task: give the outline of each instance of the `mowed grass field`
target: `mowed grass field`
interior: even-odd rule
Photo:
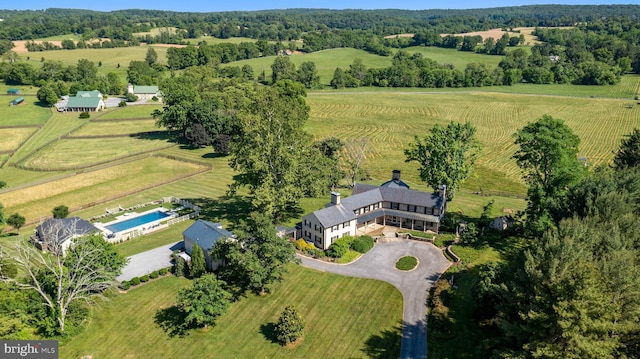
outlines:
[[[126,293],[117,295],[94,310],[86,330],[60,347],[60,358],[75,359],[89,355],[95,358],[200,358],[204,357],[231,358],[398,358],[401,334],[400,327],[403,309],[401,292],[385,282],[339,276],[292,265],[284,281],[274,286],[271,294],[264,296],[251,295],[232,305],[229,311],[218,319],[217,325],[205,331],[199,330],[192,331],[185,337],[170,337],[153,321],[157,311],[174,305],[178,289],[189,285],[189,281],[182,278],[169,277],[149,283]],[[271,330],[286,305],[294,305],[306,323],[303,341],[293,348],[286,348],[274,342]]]
[[[77,130],[71,133],[71,137],[82,136],[93,136],[116,135],[134,134],[135,133],[158,131],[163,129],[156,126],[156,121],[152,119],[144,119],[140,120],[134,119],[133,120],[97,121],[89,123]]]
[[[522,189],[519,170],[511,157],[516,151],[513,134],[529,122],[534,121],[545,114],[564,120],[581,139],[580,156],[586,156],[591,166],[605,165],[610,161],[623,136],[640,125],[640,106],[627,108],[628,101],[616,99],[524,95],[476,92],[464,93],[438,93],[390,92],[353,92],[348,94],[330,93],[309,94],[307,100],[311,110],[308,130],[318,139],[336,135],[347,142],[367,138],[368,142],[363,166],[371,170],[373,177],[379,180],[387,179],[392,169],[402,169],[404,177],[413,182],[419,182],[417,164],[405,163],[403,151],[416,135],[425,136],[434,124],[446,125],[449,121],[470,122],[477,128],[477,135],[483,147],[477,162],[477,173],[466,182],[467,188],[509,192]]]
[[[0,141],[0,152],[4,152],[11,151],[16,149],[31,135],[39,128],[35,127],[26,127],[8,128],[4,128],[0,127],[0,138],[2,138],[2,141]]]
[[[51,109],[39,105],[36,96],[20,94],[18,95],[4,95],[0,96],[0,123],[0,127],[11,126],[41,125],[45,123],[52,113]],[[21,104],[16,106],[8,106],[10,101],[18,97],[24,97],[25,101]],[[4,94],[6,93],[6,89],[0,89],[0,93]],[[12,87],[16,89],[21,87]],[[34,93],[38,91],[35,89]]]

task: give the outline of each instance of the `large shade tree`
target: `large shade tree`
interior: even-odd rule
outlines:
[[[544,115],[535,122],[529,123],[515,134],[515,144],[520,147],[513,156],[523,172],[525,181],[528,185],[527,227],[531,234],[540,234],[546,228],[553,224],[551,220],[550,209],[557,207],[557,200],[561,198],[569,185],[578,180],[584,172],[584,168],[577,157],[580,140],[562,120],[556,119],[548,115]]]
[[[218,317],[226,312],[231,303],[231,294],[225,290],[225,283],[217,279],[214,274],[206,274],[201,277],[194,280],[192,286],[179,290],[177,298],[177,306],[185,315],[184,320],[187,326],[200,327],[206,327],[210,325],[214,325]]]
[[[481,147],[475,135],[477,129],[470,123],[459,123],[451,121],[445,128],[437,124],[430,130],[430,134],[422,138],[415,136],[414,140],[405,151],[406,162],[415,161],[419,163],[420,178],[437,191],[441,185],[447,185],[447,200],[451,200],[472,169]]]
[[[257,86],[248,95],[251,101],[241,119],[241,133],[232,140],[230,165],[241,173],[234,183],[234,187],[245,186],[249,188],[253,208],[272,217],[275,222],[297,213],[299,199],[305,196],[317,195],[330,187],[332,166],[318,166],[325,157],[313,144],[312,138],[303,128],[309,114],[309,109],[304,99],[306,92],[302,85],[285,79],[271,87]]]
[[[615,166],[619,169],[623,169],[629,167],[634,167],[640,165],[640,129],[635,128],[631,133],[625,136],[617,153],[615,154],[614,161]]]

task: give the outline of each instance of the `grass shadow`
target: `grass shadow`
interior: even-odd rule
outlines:
[[[170,338],[177,337],[185,337],[190,327],[185,322],[185,314],[175,306],[161,309],[157,311],[154,317],[154,323],[166,332]]]
[[[371,336],[365,341],[363,351],[368,357],[378,359],[395,359],[400,356],[402,336],[402,325],[399,324],[391,329],[384,330],[378,334],[375,334]]]
[[[205,220],[216,222],[223,222],[230,223],[227,229],[230,230],[234,230],[252,209],[249,199],[243,196],[237,195],[223,195],[217,199],[203,198],[185,198],[185,200],[194,204],[201,208],[200,217]]]
[[[280,344],[277,339],[276,335],[275,334],[275,323],[268,323],[260,325],[260,331],[261,333],[265,338],[266,339],[275,344]]]
[[[135,133],[130,134],[129,137],[145,140],[158,140],[170,142],[180,143],[180,140],[176,133],[172,131],[168,131],[151,131]]]

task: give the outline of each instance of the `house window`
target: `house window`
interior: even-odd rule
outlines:
[[[408,212],[415,212],[416,210],[416,209],[415,205],[409,205],[408,208]]]
[[[305,226],[309,227],[310,229],[311,227],[311,223],[310,221],[305,219]]]
[[[336,236],[331,237],[332,242],[338,239],[340,237],[336,235]]]
[[[349,222],[345,222],[342,224],[342,228],[346,228],[349,227]]]
[[[364,212],[365,213],[369,212],[369,206],[363,208]]]
[[[337,231],[339,229],[339,225],[336,225],[332,227],[332,231]]]
[[[399,209],[399,204],[396,202],[392,202],[391,204],[391,208],[396,210]]]
[[[375,203],[374,205],[373,203],[373,208],[374,210],[379,208],[379,203]]]

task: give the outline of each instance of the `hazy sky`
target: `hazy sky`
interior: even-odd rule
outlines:
[[[569,4],[573,5],[624,4],[640,4],[640,0],[624,0],[613,2],[597,0],[579,0],[575,1],[567,0],[536,1],[518,0],[480,0],[476,1],[466,0],[441,1],[417,0],[397,0],[393,1],[371,0],[340,1],[334,0],[311,0],[303,1],[297,0],[229,1],[213,0],[209,1],[201,0],[182,1],[176,0],[158,0],[138,2],[130,0],[103,0],[82,2],[63,0],[58,1],[44,0],[1,0],[0,9],[44,9],[52,7],[63,8],[79,8],[102,11],[106,11],[135,8],[201,12],[211,12],[241,10],[253,10],[299,8],[360,9],[383,9],[387,8],[416,10],[423,9],[443,9],[447,8],[456,9],[479,8],[541,4]]]

